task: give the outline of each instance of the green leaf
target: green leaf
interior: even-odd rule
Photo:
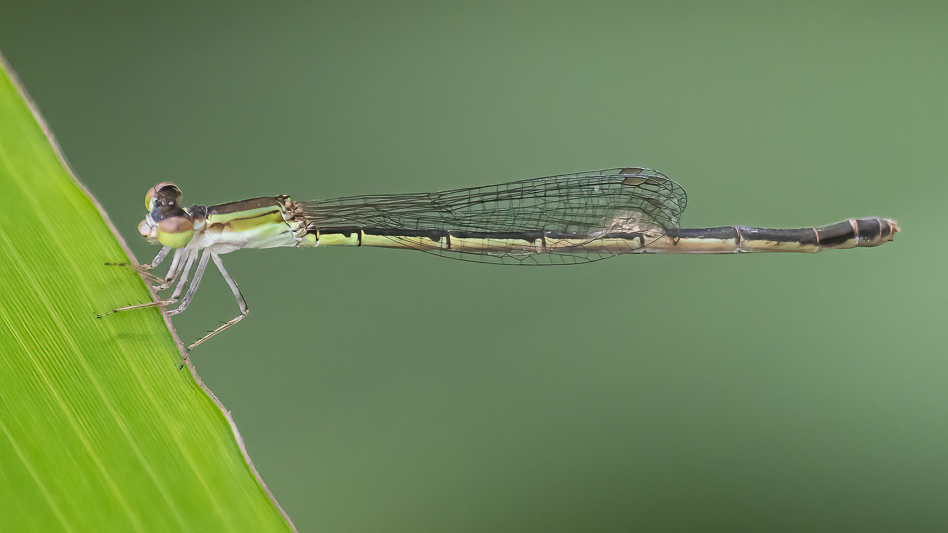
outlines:
[[[156,309],[134,310],[97,319],[96,315],[118,306],[151,301],[152,295],[138,274],[128,267],[104,266],[106,262],[129,262],[129,255],[104,215],[63,163],[52,137],[4,61],[0,65],[0,521],[6,531],[221,531],[226,530],[285,531],[293,528],[248,463],[232,420],[192,371],[178,370],[182,351],[162,313]]]

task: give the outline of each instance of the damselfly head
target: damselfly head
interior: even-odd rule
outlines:
[[[148,213],[139,226],[140,233],[151,242],[174,248],[184,247],[189,243],[193,235],[193,224],[189,215],[179,204],[182,197],[182,192],[176,185],[170,182],[163,182],[154,186],[146,193],[145,202]]]
[[[174,183],[168,182],[162,182],[150,188],[146,194],[145,201],[146,210],[150,212],[158,205],[175,205],[179,204],[182,197],[182,192]]]

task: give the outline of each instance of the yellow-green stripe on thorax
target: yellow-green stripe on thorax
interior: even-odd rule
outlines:
[[[295,247],[301,245],[301,238],[297,238],[299,227],[287,217],[282,197],[262,197],[253,199],[205,207],[195,206],[191,208],[196,234],[195,239],[201,239],[193,244],[200,248],[213,245],[219,253],[245,248]]]

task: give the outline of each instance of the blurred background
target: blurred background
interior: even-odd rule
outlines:
[[[251,307],[249,318],[191,353],[201,377],[233,414],[257,469],[301,531],[928,530],[948,528],[948,417],[944,214],[948,127],[948,5],[943,2],[389,2],[86,2],[6,0],[0,6],[0,47],[41,109],[79,176],[97,196],[142,263],[158,252],[137,235],[145,191],[158,181],[176,181],[187,204],[212,204],[265,195],[289,194],[296,199],[436,190],[627,165],[657,168],[686,187],[691,201],[682,225],[810,226],[869,214],[897,218],[904,231],[882,248],[795,255],[621,257],[581,267],[523,268],[469,264],[401,250],[345,249],[243,251],[223,258]],[[217,272],[209,272],[191,308],[173,320],[186,344],[238,312],[230,292]]]

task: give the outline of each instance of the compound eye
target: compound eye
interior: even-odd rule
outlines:
[[[172,248],[180,248],[186,246],[192,238],[194,232],[192,222],[187,216],[171,216],[160,221],[157,226],[157,239],[163,245]]]
[[[162,182],[149,189],[145,197],[145,203],[146,209],[149,213],[154,209],[156,201],[160,201],[166,204],[170,201],[175,204],[179,204],[182,197],[182,192],[174,183],[168,182]]]

